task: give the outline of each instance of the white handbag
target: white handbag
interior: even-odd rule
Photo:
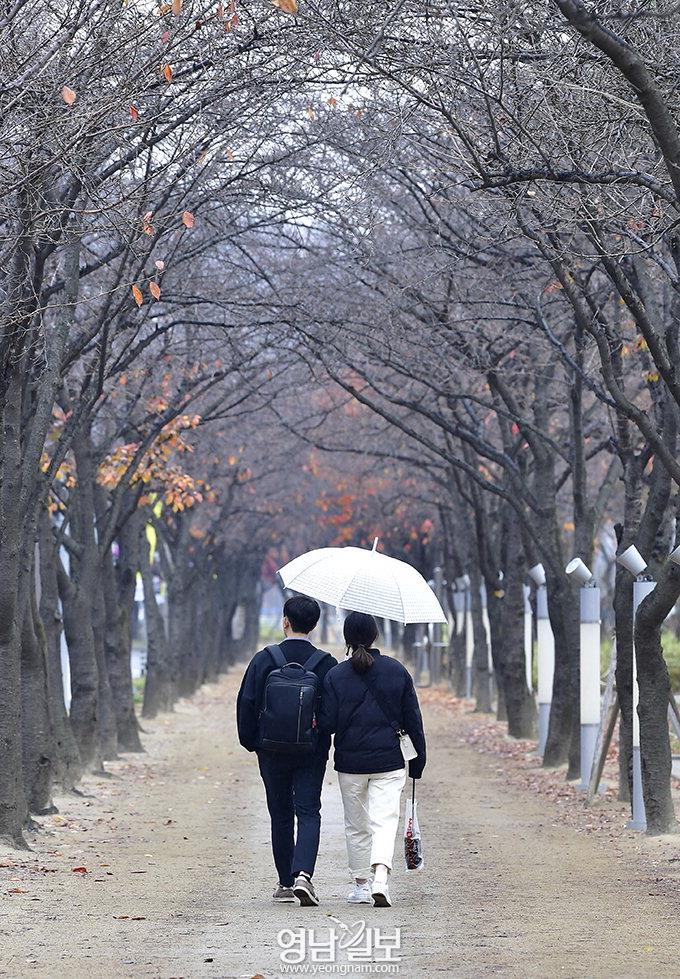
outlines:
[[[418,757],[418,753],[414,746],[411,737],[403,730],[398,732],[399,741],[402,755],[406,763]]]

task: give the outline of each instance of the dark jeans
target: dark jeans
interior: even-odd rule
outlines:
[[[321,791],[327,762],[327,753],[323,752],[305,757],[293,757],[277,753],[258,752],[259,769],[265,786],[267,803],[271,819],[271,836],[274,859],[281,886],[292,886],[295,875],[301,871],[313,875],[319,846],[320,828]],[[297,839],[294,838],[294,817],[297,817]]]

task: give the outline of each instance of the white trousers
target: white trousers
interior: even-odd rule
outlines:
[[[406,768],[390,772],[374,774],[359,774],[337,773],[343,802],[346,838],[349,867],[352,877],[370,879],[372,865],[383,864],[391,869],[400,814],[400,796],[406,781]]]

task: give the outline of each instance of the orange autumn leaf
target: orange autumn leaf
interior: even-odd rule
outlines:
[[[161,293],[161,289],[159,285],[155,281],[151,281],[149,285],[149,290],[154,299],[159,300]]]
[[[195,218],[192,212],[185,210],[182,215],[182,221],[185,226],[190,229],[194,227],[195,223]]]
[[[165,79],[168,83],[172,81],[173,76],[173,72],[171,67],[169,64],[165,64],[162,68],[163,76],[164,74]]]
[[[182,0],[172,0],[172,12],[174,16],[179,16],[181,12],[182,8]]]
[[[65,103],[70,106],[74,104],[76,100],[77,96],[76,91],[65,85],[62,90],[62,97]]]
[[[295,15],[298,11],[298,5],[297,0],[272,0],[273,5],[286,14]]]
[[[133,122],[137,122],[139,118],[139,112],[138,108],[134,105],[130,105],[129,109],[130,115],[133,121]]]
[[[141,307],[143,303],[143,295],[141,289],[136,285],[132,285],[132,293],[136,303],[138,307]]]

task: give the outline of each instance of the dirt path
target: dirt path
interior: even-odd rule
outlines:
[[[43,819],[46,832],[31,840],[34,852],[18,859],[16,852],[0,851],[0,976],[72,978],[281,976],[277,931],[314,925],[323,941],[331,928],[365,917],[368,926],[401,927],[401,976],[622,977],[680,976],[679,888],[668,876],[668,856],[637,840],[603,840],[579,833],[557,821],[553,804],[507,784],[500,762],[455,742],[446,712],[425,709],[431,756],[421,794],[427,866],[425,874],[405,876],[399,858],[393,883],[394,909],[349,908],[345,901],[345,859],[337,785],[330,770],[324,792],[322,851],[316,875],[323,905],[317,911],[269,903],[274,877],[268,843],[268,821],[255,762],[236,746],[233,719],[238,677],[235,673],[181,706],[172,717],[147,725],[147,754],[110,765],[115,778],[87,782],[92,799],[59,798],[60,816]],[[661,884],[654,864],[666,864]]]

